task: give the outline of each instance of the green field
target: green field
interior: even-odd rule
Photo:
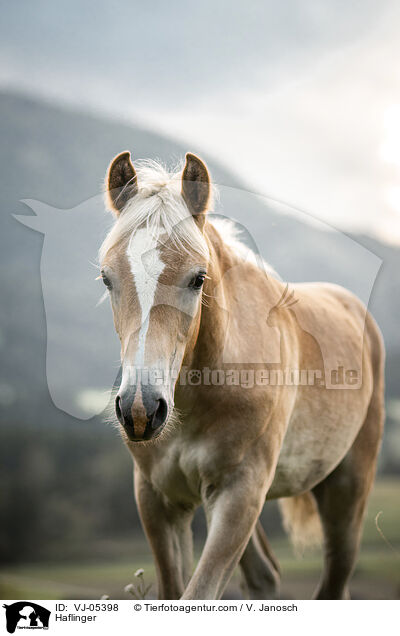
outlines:
[[[153,583],[148,598],[155,596],[154,571],[151,555],[144,541],[115,544],[114,551],[119,558],[86,562],[33,563],[3,568],[0,577],[0,595],[2,599],[96,599],[106,594],[115,599],[131,598],[123,589],[134,580],[134,572],[139,567],[144,569],[146,582]],[[360,555],[351,586],[352,597],[356,599],[400,599],[400,485],[398,480],[380,479],[373,490],[366,518],[364,535]],[[319,577],[321,562],[321,551],[317,550],[300,558],[295,557],[286,538],[281,537],[271,540],[272,545],[281,565],[282,573],[281,598],[310,598]],[[226,598],[240,598],[239,576],[236,572],[225,594]],[[379,526],[386,540],[380,535],[375,520],[380,511]]]

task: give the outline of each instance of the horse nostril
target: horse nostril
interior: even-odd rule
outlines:
[[[153,430],[158,429],[161,425],[165,423],[168,413],[168,406],[166,400],[161,397],[158,401],[158,406],[151,419],[151,426]]]
[[[121,408],[121,399],[119,395],[117,395],[115,402],[115,410],[118,420],[122,425],[123,421],[123,420]]]

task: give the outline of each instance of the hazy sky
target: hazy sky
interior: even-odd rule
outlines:
[[[160,2],[60,0],[56,2],[23,0],[13,3],[1,2],[0,53],[0,84],[132,121],[185,141],[188,149],[208,152],[241,176],[251,189],[295,205],[338,227],[363,229],[400,242],[400,5],[396,0],[297,0],[240,2],[219,0]]]

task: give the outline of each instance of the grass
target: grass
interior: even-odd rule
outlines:
[[[146,583],[154,582],[149,596],[155,596],[155,573],[151,555],[147,545],[141,540],[131,544],[128,551],[121,545],[121,559],[111,561],[55,563],[35,563],[6,567],[0,575],[0,597],[4,599],[58,599],[99,598],[106,593],[112,598],[132,598],[123,591],[125,586],[133,581],[135,569],[144,568]],[[371,497],[366,517],[362,546],[352,585],[352,595],[356,598],[400,598],[400,482],[394,479],[380,479],[376,484]],[[310,598],[321,569],[321,551],[316,551],[301,558],[294,557],[288,541],[285,537],[276,537],[271,542],[282,568],[282,598]],[[239,578],[237,572],[226,594],[231,598],[239,597]],[[386,538],[394,548],[389,547],[382,538],[375,525],[375,519],[380,510],[379,525]],[[123,558],[127,553],[134,554],[132,559]]]

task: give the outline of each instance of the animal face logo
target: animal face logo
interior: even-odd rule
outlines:
[[[35,603],[31,602],[20,601],[9,605],[5,604],[2,606],[5,608],[6,618],[6,628],[9,634],[13,634],[16,629],[48,629],[49,625],[49,620],[51,612],[47,609]]]

